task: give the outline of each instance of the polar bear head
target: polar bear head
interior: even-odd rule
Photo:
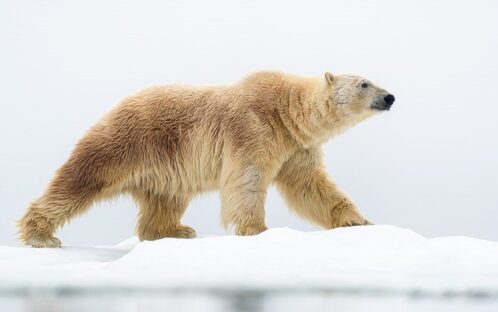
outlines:
[[[328,130],[328,137],[338,134],[351,127],[363,120],[380,112],[388,111],[395,101],[395,97],[390,93],[369,80],[360,76],[346,75],[336,75],[326,72],[322,81],[318,99],[314,99],[315,105],[319,103],[318,108],[319,112],[317,115],[321,118],[314,118],[317,125],[319,125]]]
[[[374,83],[363,77],[350,75],[333,75],[327,71],[325,77],[328,94],[331,104],[335,105],[334,111],[345,114],[372,113],[389,110],[395,101],[395,97],[391,94]]]

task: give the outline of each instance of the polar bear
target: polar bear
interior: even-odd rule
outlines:
[[[123,100],[91,128],[77,144],[69,158],[57,171],[44,193],[30,205],[19,223],[20,240],[34,247],[57,247],[62,244],[53,233],[72,218],[83,213],[95,202],[124,193],[131,195],[139,206],[137,233],[140,240],[154,240],[166,237],[191,238],[196,236],[194,229],[182,224],[180,220],[193,196],[202,192],[219,190],[221,195],[221,223],[226,227],[233,225],[237,235],[254,235],[266,230],[264,205],[267,189],[272,182],[282,194],[291,209],[301,217],[326,229],[338,227],[369,224],[349,197],[335,185],[324,169],[321,146],[326,141],[372,115],[389,109],[395,100],[394,96],[367,79],[358,76],[325,74],[318,77],[305,77],[277,72],[260,72],[249,75],[234,85],[199,87],[176,85],[155,86],[141,91]]]

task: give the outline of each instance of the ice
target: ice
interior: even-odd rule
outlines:
[[[428,239],[410,230],[388,225],[375,225],[311,232],[302,232],[286,228],[274,228],[253,237],[223,236],[202,237],[188,240],[168,238],[156,241],[139,242],[135,237],[114,246],[77,247],[69,246],[57,249],[42,249],[0,246],[0,291],[4,292],[43,289],[113,290],[120,289],[135,290],[202,289],[268,291],[275,290],[329,290],[341,293],[379,293],[445,295],[498,296],[498,242],[488,241],[461,236],[443,237]]]

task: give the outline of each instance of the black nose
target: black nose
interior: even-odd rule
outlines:
[[[388,94],[388,95],[384,97],[384,100],[386,104],[390,107],[394,102],[395,101],[395,97],[391,94]]]

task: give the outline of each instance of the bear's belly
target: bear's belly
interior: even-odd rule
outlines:
[[[131,172],[123,188],[127,190],[137,189],[152,192],[158,194],[169,194],[173,195],[181,193],[185,195],[194,195],[203,192],[214,191],[219,188],[219,180],[221,169],[221,161],[201,157],[197,159],[177,159],[173,161],[164,161],[160,163],[144,165]]]

